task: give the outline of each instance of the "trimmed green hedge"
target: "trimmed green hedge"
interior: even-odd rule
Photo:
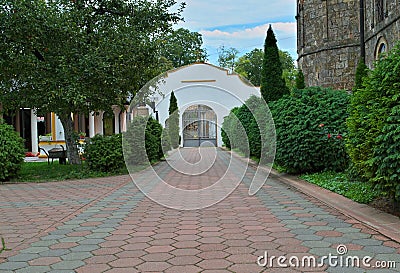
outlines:
[[[346,91],[335,90],[316,87],[311,87],[301,90],[297,90],[293,91],[292,95],[286,96],[279,100],[269,104],[274,120],[276,129],[277,141],[277,149],[275,161],[278,165],[286,168],[289,173],[303,173],[324,171],[328,170],[339,171],[345,170],[348,165],[348,158],[345,148],[344,138],[347,132],[346,123],[349,96]]]
[[[0,118],[0,181],[6,181],[15,176],[16,176],[21,167],[25,156],[24,149],[24,140],[17,134],[12,126],[5,124]]]
[[[291,173],[302,173],[328,170],[343,171],[348,165],[348,157],[345,150],[344,139],[346,132],[346,123],[349,95],[344,91],[319,88],[308,88],[301,90],[295,90],[292,95],[287,95],[277,101],[269,103],[269,107],[276,125],[268,124],[268,117],[259,97],[251,97],[243,106],[233,109],[228,117],[224,118],[222,139],[227,147],[237,148],[247,156],[252,156],[260,158],[261,153],[271,163],[271,157],[267,154],[275,148],[272,143],[263,146],[262,143],[274,140],[274,134],[270,132],[276,128],[276,148],[275,162]],[[259,121],[264,121],[260,124],[256,124],[256,119],[248,108],[251,108]],[[243,134],[248,138],[249,147],[244,143],[246,139]],[[239,123],[241,123],[245,131],[243,132]]]

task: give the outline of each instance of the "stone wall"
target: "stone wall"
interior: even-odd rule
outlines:
[[[365,36],[366,56],[366,63],[369,68],[373,68],[373,63],[377,58],[379,46],[382,42],[386,44],[386,51],[391,50],[396,43],[400,40],[400,0],[384,0],[383,8],[384,16],[383,20],[379,21],[376,10],[368,7],[373,7],[376,0],[365,0],[366,10]]]
[[[359,0],[298,0],[297,15],[297,41],[298,63],[305,76],[306,86],[328,86],[339,89],[351,89],[354,84],[354,78],[357,64],[360,57]],[[377,52],[381,44],[385,43],[386,51],[391,49],[400,38],[400,0],[365,0],[365,31],[366,63],[371,69],[377,56]]]
[[[353,78],[355,71],[354,67],[358,60],[359,51],[358,8],[358,1],[350,0],[323,1],[319,0],[303,1],[299,0],[297,17],[298,23],[298,63],[305,76],[306,85],[311,86],[329,86],[340,89],[350,89],[353,84]]]

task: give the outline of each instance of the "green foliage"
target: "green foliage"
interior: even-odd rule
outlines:
[[[245,156],[249,156],[249,148],[247,142],[247,136],[246,132],[244,128],[241,124],[241,120],[247,117],[246,112],[244,112],[248,109],[244,106],[240,107],[236,107],[231,110],[229,116],[224,117],[224,120],[222,125],[222,129],[224,133],[223,141],[225,146],[233,150],[237,150]]]
[[[346,153],[343,139],[346,134],[346,125],[345,121],[347,116],[348,94],[344,91],[333,90],[315,87],[301,90],[295,90],[292,95],[288,95],[277,101],[269,104],[275,123],[277,141],[275,163],[287,169],[288,172],[295,173],[316,172],[324,170],[331,170],[340,171],[345,169],[348,164],[348,157]]]
[[[222,45],[219,49],[219,55],[218,60],[219,66],[227,69],[231,71],[231,72],[234,71],[236,60],[238,56],[239,51],[235,48],[226,48],[223,46]]]
[[[273,157],[275,150],[275,146],[274,142],[275,138],[275,134],[273,122],[269,114],[269,110],[261,98],[252,95],[241,107],[237,107],[231,110],[229,116],[225,117],[222,126],[222,139],[225,145],[229,148],[239,152],[245,156],[250,157],[257,161],[262,160],[262,163],[270,163],[273,161]]]
[[[347,180],[345,173],[327,172],[317,173],[304,175],[300,176],[300,178],[324,188],[344,196],[354,201],[359,203],[363,203],[367,204],[371,202],[377,197],[379,196],[379,192],[374,189],[372,183],[351,182]]]
[[[376,170],[376,172],[373,178],[373,182],[377,184],[377,188],[394,200],[400,200],[400,104],[397,104],[392,110],[383,127],[382,132],[376,139],[376,146],[374,149],[374,157],[372,161],[373,165]]]
[[[161,138],[162,136],[162,126],[156,120],[151,117],[144,117],[138,116],[133,118],[127,129],[127,132],[124,133],[123,142],[125,161],[129,167],[129,169],[133,166],[152,163],[161,159],[163,155]]]
[[[122,148],[122,134],[114,134],[116,135],[107,136],[97,135],[89,140],[91,141],[85,145],[84,156],[86,159],[87,165],[90,170],[104,172],[108,172],[112,173],[118,171],[125,166]]]
[[[289,94],[289,90],[286,85],[285,81],[282,77],[282,65],[279,56],[279,51],[276,42],[277,42],[271,26],[270,26],[267,32],[267,35],[265,40],[263,64],[261,78],[261,92],[262,96],[267,103],[278,100],[285,94]]]
[[[263,54],[264,56],[263,50],[259,49],[255,49],[248,53],[247,53],[239,58],[235,65],[235,72],[239,74],[248,80],[255,86],[260,86],[261,82],[261,74],[263,59]]]
[[[261,78],[263,63],[264,53],[262,49],[257,48],[242,56],[238,60],[235,64],[235,72],[239,74],[251,82],[255,86],[261,86]],[[290,86],[294,80],[294,74],[295,70],[293,58],[290,56],[288,52],[279,50],[279,58],[281,62],[283,71],[282,76],[285,80],[287,86]]]
[[[13,182],[43,182],[60,181],[74,179],[82,179],[89,178],[102,177],[119,174],[127,174],[127,171],[125,165],[121,166],[121,169],[117,171],[112,173],[92,170],[88,166],[86,161],[83,161],[81,165],[76,165],[68,164],[64,165],[53,163],[55,164],[49,164],[46,162],[33,162],[23,163],[19,172],[18,175],[11,180]]]
[[[4,251],[9,251],[12,249],[7,248],[6,245],[5,240],[2,236],[1,238],[1,241],[0,254]]]
[[[296,82],[296,88],[299,89],[304,89],[306,87],[305,84],[305,80],[304,75],[301,69],[298,69],[298,73],[297,71],[295,82]]]
[[[171,93],[169,105],[169,116],[167,124],[168,128],[169,136],[169,140],[173,149],[178,148],[180,143],[179,132],[179,111],[176,97],[175,96],[173,90]]]
[[[236,115],[240,108],[236,107],[231,110],[229,115],[225,117],[224,118],[222,125],[221,134],[222,140],[224,144],[227,148],[232,149],[231,141],[230,138],[234,138],[235,134],[234,132],[236,129]],[[236,141],[232,139],[232,144]]]
[[[2,41],[0,45],[0,87],[1,91],[0,102],[5,106],[20,106],[40,109],[41,113],[55,112],[59,116],[64,128],[70,162],[76,163],[77,153],[73,143],[71,121],[67,119],[71,112],[88,113],[92,111],[109,110],[112,105],[119,105],[164,69],[165,61],[160,54],[165,36],[172,31],[172,25],[181,20],[181,13],[185,3],[172,12],[170,8],[176,4],[175,0],[159,1],[142,0],[128,1],[119,0],[107,1],[98,0],[88,1],[80,1],[4,0],[0,6],[0,24],[2,28]],[[71,154],[74,150],[75,156]]]
[[[206,50],[202,48],[203,41],[201,33],[195,32],[191,32],[189,29],[179,28],[166,36],[165,41],[161,50],[164,57],[172,62],[173,67],[177,68],[178,67],[196,62],[206,61],[207,55]]]
[[[17,134],[12,126],[5,124],[0,118],[0,181],[5,181],[17,175],[17,174],[21,167],[25,155],[24,152],[24,140]]]
[[[150,117],[147,122],[146,131],[145,130],[145,135],[146,145],[145,143],[146,151],[147,155],[150,162],[154,162],[158,161],[163,157],[162,142],[161,143],[162,131],[163,129],[160,123],[156,120],[151,117]]]
[[[365,63],[362,59],[360,59],[356,69],[355,80],[355,84],[353,88],[354,93],[355,92],[363,87],[362,85],[363,81],[364,78],[368,76],[368,68]]]
[[[357,174],[360,179],[376,183],[378,188],[380,189],[391,198],[400,200],[400,179],[399,175],[400,165],[399,157],[400,151],[400,147],[398,144],[398,138],[400,119],[399,111],[400,103],[400,44],[398,44],[389,54],[375,63],[375,69],[365,78],[361,89],[354,93],[351,103],[350,111],[350,115],[347,121],[349,129],[349,138],[347,142],[347,147],[352,161],[353,173]]]

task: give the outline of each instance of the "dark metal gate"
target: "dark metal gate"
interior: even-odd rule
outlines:
[[[183,126],[183,146],[186,147],[213,146],[217,147],[217,117],[214,111],[209,107],[205,105],[192,105],[186,109],[182,116]]]

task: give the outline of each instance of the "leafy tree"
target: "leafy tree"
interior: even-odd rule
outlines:
[[[277,45],[277,41],[271,26],[270,24],[265,41],[264,50],[263,66],[261,78],[261,93],[265,101],[268,102],[277,100],[286,94],[289,94],[289,90],[286,85],[285,81],[282,77],[282,66],[281,62],[279,58],[279,51]]]
[[[278,50],[279,55],[279,59],[281,63],[282,69],[282,70],[286,70],[291,71],[295,69],[294,61],[291,55],[286,51]]]
[[[169,112],[168,124],[169,140],[173,149],[179,147],[179,111],[176,97],[175,96],[173,90],[170,97]]]
[[[305,82],[304,75],[301,69],[300,68],[297,72],[295,80],[296,84],[296,88],[299,89],[303,89],[307,86],[305,86]]]
[[[255,86],[261,86],[261,79],[264,53],[262,49],[257,49],[257,48],[242,56],[238,60],[235,64],[235,72],[236,72],[247,79]],[[285,80],[287,86],[293,86],[295,78],[296,70],[294,65],[294,61],[288,52],[279,50],[279,58],[281,62],[282,66],[282,76]]]
[[[261,74],[263,59],[263,54],[264,56],[263,50],[255,48],[257,49],[255,49],[239,58],[235,65],[235,72],[236,72],[241,75],[247,79],[255,86],[260,86]]]
[[[225,46],[221,46],[219,49],[219,55],[218,60],[219,66],[223,67],[231,71],[232,72],[234,71],[236,60],[238,56],[239,51],[235,48],[231,47],[229,48],[225,48]]]
[[[363,86],[362,85],[363,79],[368,76],[368,68],[365,63],[364,60],[360,59],[356,69],[355,80],[355,84],[353,88],[353,90],[354,92],[360,89],[362,89]]]
[[[195,32],[191,32],[189,29],[179,28],[166,36],[163,47],[162,48],[161,55],[172,62],[173,67],[177,68],[178,67],[196,62],[203,62],[207,59],[207,55],[206,51],[202,46],[203,42],[201,33]]]
[[[20,106],[35,108],[40,112],[55,112],[59,117],[63,125],[70,163],[79,164],[80,160],[75,142],[71,112],[82,113],[96,112],[110,109],[111,105],[119,105],[149,80],[160,73],[166,63],[159,56],[162,37],[171,31],[171,25],[179,21],[184,4],[175,12],[168,11],[176,2],[175,0],[159,1],[137,0],[128,1],[82,0],[71,1],[63,0],[46,1],[38,0],[4,0],[0,8],[0,21],[2,36],[0,44],[0,86],[2,93],[0,100],[4,107],[10,105],[12,101],[18,101]]]

